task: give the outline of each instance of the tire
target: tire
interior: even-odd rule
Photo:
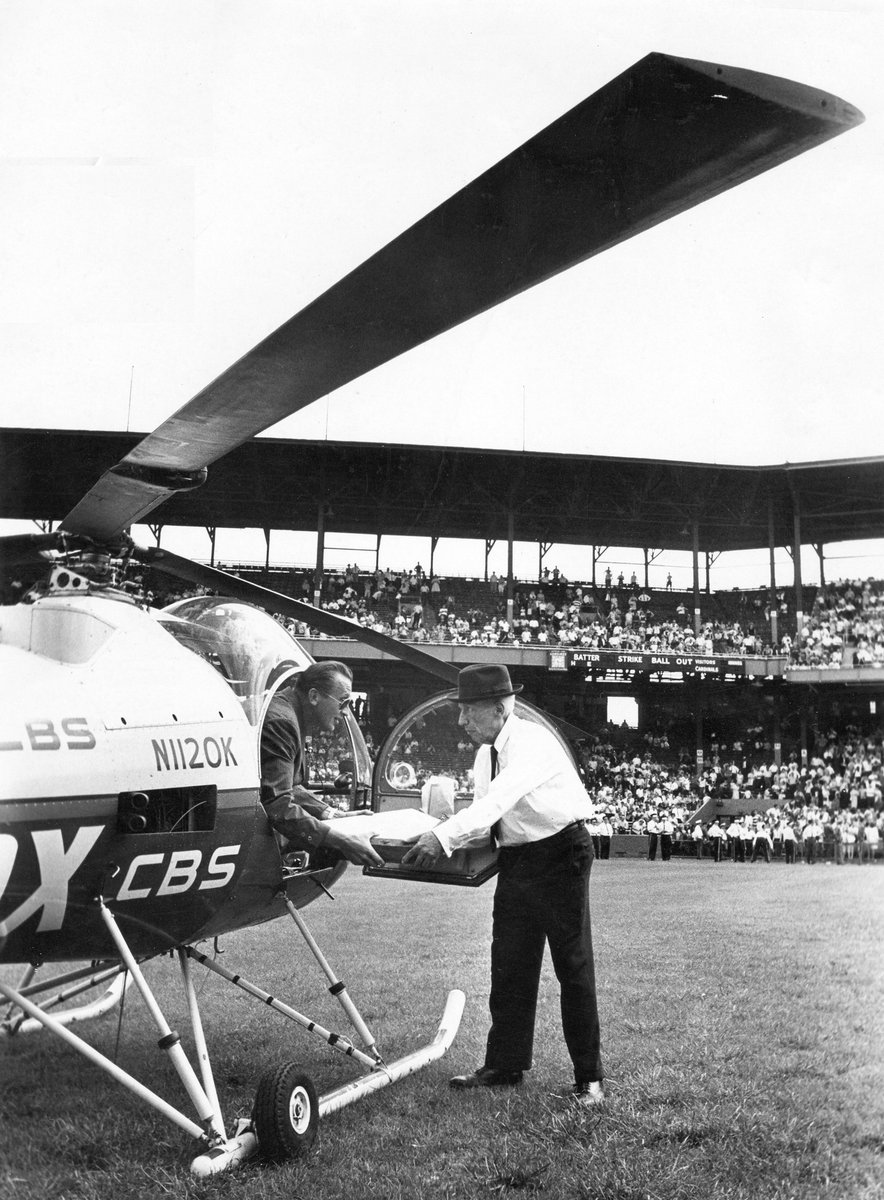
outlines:
[[[316,1090],[311,1078],[299,1072],[297,1064],[288,1062],[266,1073],[259,1082],[252,1115],[260,1153],[266,1159],[277,1162],[298,1157],[307,1153],[315,1141],[318,1129],[319,1110]]]

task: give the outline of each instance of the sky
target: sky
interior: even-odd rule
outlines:
[[[0,17],[0,425],[149,431],[264,336],[409,225],[518,145],[652,50],[781,75],[836,94],[866,113],[863,126],[574,268],[367,375],[267,431],[272,436],[476,446],[750,464],[884,454],[881,408],[884,172],[884,7],[876,3],[658,2],[569,0],[112,0],[3,0]],[[830,576],[884,573],[876,545],[834,548]],[[251,532],[248,549],[230,541],[219,557],[264,559],[263,538]],[[767,553],[753,558],[741,583],[766,582]],[[164,546],[207,555],[200,531]],[[272,554],[312,554],[282,536]],[[671,555],[659,565],[686,571],[683,557]],[[819,569],[810,550],[806,578]]]

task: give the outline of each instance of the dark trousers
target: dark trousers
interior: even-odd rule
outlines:
[[[788,841],[784,841],[784,850],[785,862],[788,864],[795,862],[795,840],[790,840]]]
[[[665,834],[660,834],[660,841],[661,857],[663,861],[667,861],[671,858],[672,846],[672,839],[671,835]]]
[[[498,854],[499,872],[493,907],[490,1008],[491,1022],[484,1065],[503,1071],[519,1071],[531,1068],[537,995],[545,945],[548,941],[552,962],[560,985],[562,1027],[578,1083],[602,1079],[602,1071],[589,904],[589,881],[592,858],[591,838],[582,825],[573,826],[547,839],[517,847],[501,847]]]
[[[600,847],[599,858],[605,860],[610,859],[611,835],[601,835],[599,838],[599,843]]]
[[[658,841],[658,835],[655,833],[650,833],[649,835],[648,855],[647,856],[649,860],[655,860],[656,856]]]

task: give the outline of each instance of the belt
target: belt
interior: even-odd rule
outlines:
[[[534,848],[541,849],[554,844],[559,840],[564,840],[568,836],[572,836],[580,830],[585,829],[587,818],[574,821],[547,837],[529,842],[507,844],[498,846],[499,852],[512,851],[526,851]]]

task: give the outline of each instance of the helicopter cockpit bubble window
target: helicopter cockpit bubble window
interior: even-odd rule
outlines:
[[[250,723],[258,727],[268,688],[280,685],[285,676],[304,669],[312,662],[311,658],[280,623],[264,611],[243,603],[214,596],[201,596],[177,601],[162,610],[159,619],[168,632],[180,642],[212,664],[224,677],[239,698]],[[286,664],[289,670],[276,671],[280,664]]]
[[[446,807],[456,812],[473,801],[473,766],[477,748],[458,723],[459,711],[453,691],[432,697],[408,712],[388,736],[375,767],[372,805],[376,812],[408,808],[422,808],[434,815],[443,815]],[[570,748],[556,727],[544,713],[517,697],[514,711],[518,717],[543,725],[554,735],[570,755]],[[436,805],[441,806],[438,813],[433,811]]]
[[[217,668],[237,695],[251,724],[259,731],[272,695],[314,661],[289,632],[265,611],[240,602],[210,595],[176,601],[160,612],[159,619],[169,634]],[[305,750],[310,790],[325,795],[334,806],[343,809],[367,806],[372,767],[368,751],[353,712],[341,712],[332,733],[305,737]]]

